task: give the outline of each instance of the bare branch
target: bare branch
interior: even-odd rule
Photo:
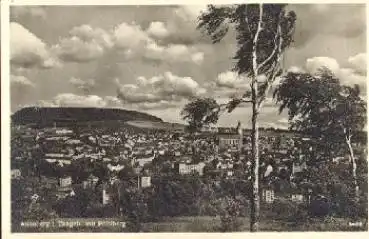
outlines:
[[[266,84],[266,86],[265,90],[258,103],[258,108],[259,110],[262,106],[262,102],[263,103],[266,97],[266,95],[269,91],[273,81],[274,81],[276,76],[279,71],[281,58],[283,54],[282,52],[282,48],[283,40],[282,36],[280,35],[280,38],[278,46],[278,53],[277,51],[278,56],[274,66],[272,66],[272,73],[268,78],[265,84]],[[281,34],[281,26],[279,21],[277,31]]]
[[[250,34],[250,38],[253,38],[253,35],[251,31],[248,19],[247,10],[247,5],[245,5],[245,9],[246,15],[245,13],[246,17],[245,15],[245,21],[247,25],[248,30]]]
[[[253,77],[254,77],[253,81],[255,81],[256,77],[258,74],[257,56],[257,44],[259,39],[259,35],[262,30],[262,25],[263,19],[262,21],[263,13],[263,4],[260,4],[259,7],[259,20],[258,25],[253,41]]]
[[[272,52],[267,59],[266,59],[261,63],[259,64],[258,69],[260,69],[274,57],[277,52],[280,48],[280,44],[277,44],[277,41],[278,37],[280,38],[279,43],[282,41],[282,38],[280,26],[280,20],[279,20],[277,29],[277,33],[275,34],[274,43],[275,46]],[[281,52],[279,51],[278,51],[279,53]]]

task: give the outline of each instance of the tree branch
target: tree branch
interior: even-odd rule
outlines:
[[[302,91],[297,87],[295,87],[294,90],[296,90],[300,93],[306,98],[308,99],[313,103],[317,104],[321,104],[327,107],[329,112],[329,116],[330,114],[331,116],[334,111],[332,107],[329,103],[330,102],[322,101],[318,102],[318,101],[313,100],[303,91]],[[331,117],[333,122],[336,124],[338,124],[342,128],[344,135],[346,141],[349,142],[351,141],[352,134],[351,133],[351,129],[348,130],[350,130],[349,134],[347,134],[347,130],[345,126],[341,123],[343,122],[338,122],[335,117]]]
[[[279,54],[281,49],[280,45],[282,44],[280,44],[282,40],[281,31],[280,22],[280,18],[278,22],[277,33],[275,34],[274,43],[275,46],[272,52],[267,59],[265,59],[260,65],[259,63],[258,69],[260,69],[268,62],[269,62],[276,53],[278,49],[278,52]],[[279,36],[279,44],[277,44],[277,40]]]
[[[260,4],[259,7],[259,18],[258,25],[253,41],[253,54],[252,52],[253,58],[253,79],[254,77],[252,85],[253,84],[255,83],[256,77],[258,74],[257,54],[257,45],[259,37],[259,35],[262,30],[262,25],[263,19],[262,21],[263,13],[263,4]]]
[[[269,91],[273,81],[274,81],[277,74],[279,70],[280,61],[283,54],[282,53],[282,49],[283,39],[281,33],[281,28],[280,21],[279,19],[277,31],[279,36],[279,40],[278,49],[277,56],[278,54],[277,60],[274,66],[271,74],[266,81],[266,86],[265,90],[258,103],[258,108],[259,110],[262,106],[262,102],[263,103],[266,97],[266,95]]]
[[[250,38],[253,38],[253,35],[251,31],[248,19],[247,10],[247,5],[245,5],[245,9],[246,15],[245,13],[246,17],[245,15],[245,21],[247,25],[248,30],[250,34]]]

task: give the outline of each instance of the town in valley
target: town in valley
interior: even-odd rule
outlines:
[[[10,156],[3,159],[10,161],[10,168],[2,167],[4,176],[10,173],[10,196],[6,191],[3,200],[11,199],[9,216],[12,233],[114,232],[118,233],[161,232],[243,232],[368,231],[368,201],[366,4],[293,4],[261,3],[223,5],[59,5],[31,6],[5,2],[2,6],[9,7],[9,36],[3,37],[9,44],[9,74],[10,103],[4,114],[9,116],[10,126],[1,130],[9,132]]]

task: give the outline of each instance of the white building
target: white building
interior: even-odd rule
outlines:
[[[263,200],[267,203],[273,203],[275,198],[274,191],[273,189],[267,188],[268,189],[263,189],[262,192],[262,196]]]
[[[185,175],[183,174],[188,174],[196,172],[200,174],[198,175],[203,175],[203,170],[205,166],[205,163],[201,162],[198,164],[192,164],[180,163],[179,166],[179,174]]]
[[[294,202],[296,202],[300,203],[304,201],[304,196],[302,194],[294,193],[291,195],[291,200]]]
[[[306,162],[300,163],[295,163],[294,161],[292,168],[292,174],[298,173],[301,172],[307,168]]]
[[[11,179],[19,179],[21,176],[21,171],[18,169],[12,169],[11,172]]]
[[[149,176],[145,176],[141,177],[141,187],[143,188],[150,187],[151,185],[151,177]]]
[[[66,176],[68,177],[59,178],[59,183],[60,187],[67,187],[72,185],[72,178],[70,176]]]
[[[213,133],[217,133],[218,132],[218,128],[217,127],[208,125],[204,125],[201,130],[201,132]]]
[[[54,132],[58,135],[62,135],[73,134],[73,131],[72,130],[64,129],[58,129]]]
[[[94,176],[91,174],[82,184],[84,189],[88,188],[92,188],[96,186],[96,185],[99,180],[99,178]]]
[[[155,157],[156,156],[154,153],[153,155],[149,157],[139,158],[132,160],[132,165],[134,165],[137,161],[139,165],[142,166],[143,166],[148,163],[152,162],[152,161]]]
[[[237,128],[230,128],[218,130],[219,148],[224,149],[230,148],[234,148],[238,150],[241,150],[243,146],[243,131],[240,121],[237,126]]]
[[[111,199],[111,196],[107,191],[106,187],[104,185],[102,192],[102,204],[104,205],[108,205],[106,204],[110,203]]]

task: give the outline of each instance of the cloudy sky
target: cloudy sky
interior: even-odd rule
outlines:
[[[230,32],[224,40],[217,44],[212,44],[210,40],[196,29],[196,18],[205,6],[60,6],[34,7],[12,6],[10,19],[11,105],[12,113],[23,107],[32,105],[47,106],[65,106],[114,107],[144,111],[171,122],[182,122],[179,113],[182,107],[191,97],[202,96],[212,96],[224,102],[231,96],[245,88],[245,82],[230,71],[234,63],[232,57],[236,49],[234,33]],[[294,45],[288,51],[284,60],[284,66],[289,69],[301,69],[311,72],[322,66],[327,66],[339,76],[344,84],[359,84],[366,92],[366,18],[364,5],[290,5],[289,8],[295,11],[298,17]],[[286,127],[287,120],[284,114],[279,115],[271,99],[267,99],[260,121],[261,126]],[[251,108],[242,107],[229,114],[222,115],[218,125],[236,124],[239,119],[246,127],[250,125]]]

